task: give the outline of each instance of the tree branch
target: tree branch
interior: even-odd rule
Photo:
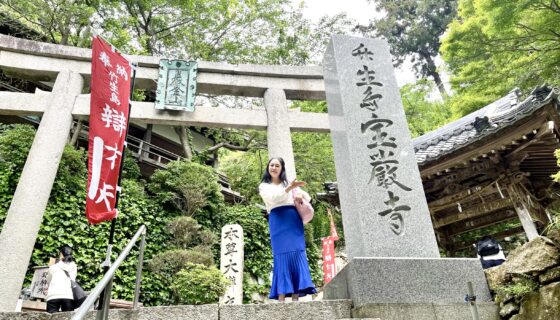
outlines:
[[[234,145],[230,143],[226,142],[221,142],[207,149],[208,152],[213,152],[223,147],[230,150],[239,151],[248,151],[251,149],[265,149],[265,147],[260,145],[255,146],[255,145],[251,146],[251,144],[254,140],[256,137],[256,135],[252,135],[243,146]]]
[[[175,28],[186,24],[195,20],[193,19],[185,19],[177,23],[161,29],[154,32],[154,34],[158,34]]]

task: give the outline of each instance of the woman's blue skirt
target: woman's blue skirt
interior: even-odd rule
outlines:
[[[293,294],[298,294],[303,297],[307,294],[313,294],[317,292],[311,279],[305,248],[305,241],[303,223],[294,206],[288,205],[272,209],[269,216],[269,224],[273,256],[273,275],[272,284],[269,296],[270,299],[278,299],[279,295],[291,296]]]

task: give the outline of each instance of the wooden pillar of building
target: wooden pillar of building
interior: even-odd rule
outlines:
[[[523,184],[526,180],[524,172],[516,172],[509,175],[509,179],[508,193],[512,201],[515,210],[527,237],[529,241],[539,236],[536,225],[533,220],[534,214],[529,209],[530,207],[528,203],[530,196]]]
[[[521,202],[514,205],[515,210],[518,216],[523,228],[526,235],[529,241],[539,236],[536,226],[526,205],[522,202]]]

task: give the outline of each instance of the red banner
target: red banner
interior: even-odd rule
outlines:
[[[335,252],[334,245],[334,239],[331,237],[322,238],[322,250],[323,262],[324,284],[328,283],[333,279],[336,274]]]
[[[125,138],[127,133],[131,76],[131,67],[128,61],[109,44],[99,37],[94,37],[92,49],[91,96],[89,128],[88,173],[88,180],[86,206],[86,215],[90,223],[94,224],[113,219],[117,214],[115,207],[118,177]]]

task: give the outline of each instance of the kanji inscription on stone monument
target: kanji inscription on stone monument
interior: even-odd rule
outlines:
[[[221,265],[220,270],[230,282],[225,294],[220,299],[220,304],[242,304],[243,300],[243,279],[244,257],[244,245],[243,230],[241,226],[237,224],[230,225],[226,225],[222,228],[221,237]]]

